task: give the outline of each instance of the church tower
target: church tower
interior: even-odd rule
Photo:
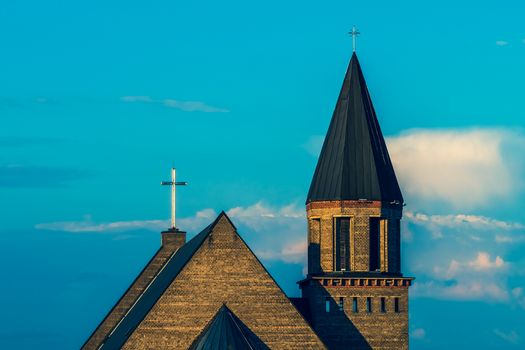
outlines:
[[[308,300],[311,324],[324,343],[331,349],[408,349],[408,291],[412,278],[403,277],[401,270],[400,233],[400,222],[404,202],[357,56],[354,51],[349,64],[311,184],[306,203],[308,226],[308,276],[299,282],[303,298]]]

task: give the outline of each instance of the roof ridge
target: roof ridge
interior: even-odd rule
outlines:
[[[139,280],[154,261],[158,259],[160,255],[163,251],[163,247],[161,246],[150,259],[137,276],[122,295],[117,301],[95,329],[86,340],[80,348],[84,348],[97,333],[112,314],[116,310],[119,305],[125,298],[130,292],[133,287]],[[165,259],[159,269],[159,272],[163,267],[169,260],[171,257],[171,253],[170,256]],[[133,301],[133,305],[138,297],[138,295]],[[111,331],[116,326],[114,326],[109,330]],[[147,286],[142,289],[142,293]],[[119,322],[122,317],[119,318]],[[150,281],[155,277],[155,275]]]
[[[222,210],[215,220],[175,252],[166,262],[147,286],[137,298],[132,306],[113,328],[105,340],[100,346],[100,349],[120,347],[157,301],[190,260],[195,253],[222,218],[225,218],[232,227],[238,236],[237,230],[225,212]],[[161,292],[151,292],[151,287],[155,284],[161,284],[160,288]],[[173,270],[169,275],[171,278],[166,277],[161,273],[170,268]],[[147,303],[146,308],[140,308],[139,303]],[[134,315],[131,313],[138,314],[136,319],[131,319]],[[119,330],[120,325],[126,329]],[[129,320],[127,325],[124,324],[128,318]],[[113,337],[114,333],[118,338]]]

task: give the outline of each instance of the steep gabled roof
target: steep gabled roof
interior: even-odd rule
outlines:
[[[119,322],[122,318],[134,304],[137,299],[143,292],[173,254],[173,250],[164,246],[162,246],[146,265],[122,296],[115,304],[111,310],[107,314],[103,320],[93,332],[83,345],[81,349],[97,349],[104,340],[106,336]]]
[[[191,345],[214,316],[214,312],[224,303],[241,318],[232,314],[233,325],[241,327],[240,333],[246,335],[253,331],[254,337],[249,337],[248,344],[256,344],[255,349],[280,348],[287,347],[299,348],[324,349],[323,343],[286,296],[282,290],[239,235],[235,227],[223,211],[215,221],[183,246],[168,260],[139,297],[114,328],[108,333],[100,347],[86,347],[86,349],[110,349],[154,347],[163,348],[169,343],[171,348],[187,348]],[[276,329],[283,337],[274,337]],[[219,326],[219,333],[223,332]],[[244,329],[241,324],[247,325]]]
[[[155,278],[151,281],[149,285],[126,314],[111,332],[99,349],[120,349],[133,331],[144,318],[149,311],[168,287],[172,281],[179,273],[197,250],[219,220],[223,216],[227,217],[223,211],[217,218],[217,219],[198,234],[184,245],[168,260]]]
[[[398,201],[403,204],[403,199],[386,146],[356,54],[354,53],[351,58],[317,165],[311,184],[306,203],[313,201],[332,200],[356,200],[361,199],[387,201]]]
[[[195,340],[193,344],[189,347],[189,350],[252,350],[270,350],[260,340],[224,303],[214,317]]]

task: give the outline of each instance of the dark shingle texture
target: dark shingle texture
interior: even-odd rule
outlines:
[[[258,338],[232,311],[228,309],[226,305],[223,305],[208,325],[190,347],[189,350],[269,350]]]
[[[404,202],[387,149],[357,57],[354,53],[350,61],[343,84],[320,155],[307,198],[307,203],[313,201],[336,200],[356,200],[360,199]]]
[[[158,274],[140,296],[108,336],[100,349],[120,349],[129,336],[138,325],[144,318],[163,293],[203,242],[216,222],[214,222],[183,246],[167,261]]]

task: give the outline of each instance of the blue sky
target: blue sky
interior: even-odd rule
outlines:
[[[176,165],[179,177],[191,185],[178,191],[179,225],[193,234],[209,223],[220,210],[227,210],[245,238],[284,289],[291,295],[299,294],[294,281],[301,279],[305,258],[304,199],[351,52],[351,41],[346,33],[356,24],[362,33],[358,41],[358,54],[407,203],[403,227],[404,274],[418,277],[411,291],[410,328],[412,349],[519,349],[525,345],[525,219],[523,215],[525,155],[525,106],[523,102],[525,74],[525,4],[519,1],[430,1],[376,2],[334,1],[327,3],[267,1],[263,3],[232,1],[223,2],[51,1],[3,2],[0,19],[0,270],[4,277],[0,292],[1,321],[0,346],[8,348],[78,348],[159,246],[159,231],[166,227],[169,214],[169,190],[158,185],[169,176],[169,167]]]

